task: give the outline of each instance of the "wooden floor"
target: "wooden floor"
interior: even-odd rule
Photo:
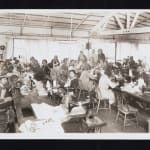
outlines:
[[[111,113],[107,110],[100,110],[98,114],[99,117],[107,123],[107,125],[106,126],[102,128],[102,133],[138,133],[143,133],[147,132],[147,119],[149,115],[149,113],[139,113],[138,117],[139,121],[139,127],[136,127],[135,123],[133,121],[128,128],[127,126],[125,130],[123,130],[123,121],[121,120],[117,120],[119,121],[115,122],[115,119],[117,111],[113,109],[112,109]],[[37,96],[32,95],[28,95],[27,97],[22,99],[22,101],[24,108],[23,112],[24,114],[25,120],[27,120],[31,118],[34,118],[34,115],[31,110],[30,111],[31,105],[29,104],[36,102],[37,103],[45,102],[50,104],[50,103],[46,101],[50,101],[46,98],[47,99],[42,98],[42,99],[37,97]],[[82,123],[78,121],[80,120],[72,120],[68,122],[63,124],[62,125],[66,133],[73,133],[86,132],[85,128],[80,124]],[[0,132],[2,132],[1,129],[1,124],[0,127]]]
[[[102,132],[107,133],[115,133],[113,132],[120,133],[124,132],[129,133],[135,133],[146,132],[146,122],[143,121],[145,120],[141,120],[141,116],[139,115],[138,117],[139,121],[139,125],[137,128],[135,122],[130,121],[132,122],[129,123],[129,127],[128,125],[124,130],[123,127],[123,120],[120,118],[116,123],[115,119],[116,115],[116,111],[112,110],[111,113],[106,110],[100,110],[99,114],[100,118],[106,121],[107,122],[107,126],[104,127],[102,131]]]
[[[147,129],[146,120],[145,122],[143,118],[141,118],[141,115],[137,117],[139,117],[139,125],[137,128],[136,125],[134,122],[132,122],[128,125],[131,125],[129,126],[124,129],[123,128],[123,121],[121,119],[116,122],[115,119],[116,115],[116,111],[112,110],[111,113],[107,110],[100,110],[98,114],[99,117],[107,123],[107,125],[102,128],[102,133],[145,133],[147,131],[146,127]],[[63,126],[66,132],[72,132],[70,133],[79,132],[85,132],[85,130],[77,120],[73,121],[73,120],[69,122],[64,124]]]

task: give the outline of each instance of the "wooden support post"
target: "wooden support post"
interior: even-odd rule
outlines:
[[[127,13],[127,19],[126,28],[129,29],[130,27],[130,15],[131,14]]]
[[[115,41],[115,63],[116,65],[117,57],[117,41]]]
[[[12,56],[12,60],[14,57],[14,37],[13,39],[13,43]]]
[[[71,32],[70,30],[70,41],[72,38],[72,30],[73,32],[72,27],[72,16],[71,14],[71,19],[70,28]]]
[[[23,22],[20,29],[20,35],[24,34],[23,33],[23,29],[25,24],[25,22],[28,16],[26,15],[25,14]]]

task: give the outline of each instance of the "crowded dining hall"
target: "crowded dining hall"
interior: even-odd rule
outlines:
[[[0,13],[0,133],[42,133],[51,135],[53,133],[57,134],[66,133],[150,133],[150,35],[150,10],[52,10],[1,10]]]

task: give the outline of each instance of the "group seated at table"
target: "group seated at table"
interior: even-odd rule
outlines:
[[[5,101],[13,99],[11,98],[7,98],[7,93],[11,93],[11,97],[15,96],[16,91],[22,95],[28,95],[31,91],[36,91],[39,96],[48,96],[50,100],[52,105],[58,105],[63,104],[68,107],[68,112],[71,112],[73,108],[78,107],[83,103],[79,103],[90,100],[87,109],[91,109],[91,103],[103,99],[108,99],[110,104],[111,105],[115,104],[116,101],[114,93],[113,88],[118,87],[123,90],[127,90],[130,92],[143,92],[145,87],[147,87],[144,77],[144,71],[146,71],[145,63],[144,65],[140,59],[136,64],[132,56],[128,58],[123,60],[123,63],[116,62],[115,64],[108,62],[107,58],[100,48],[97,55],[94,49],[88,59],[82,50],[78,56],[78,60],[69,60],[69,58],[66,58],[62,61],[59,60],[58,56],[54,56],[54,58],[50,61],[43,59],[41,66],[36,58],[32,57],[31,56],[30,63],[25,63],[21,62],[18,58],[10,59],[0,62],[0,93],[0,97]],[[2,76],[10,76],[8,77],[4,77]]]

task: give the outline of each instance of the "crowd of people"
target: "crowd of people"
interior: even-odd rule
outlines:
[[[24,84],[27,91],[27,88],[29,91],[37,87],[37,82],[40,82],[38,88],[42,88],[47,91],[48,95],[53,100],[56,93],[58,99],[57,104],[63,103],[63,97],[66,95],[71,93],[72,98],[75,101],[79,100],[79,91],[87,91],[88,96],[92,94],[91,100],[94,97],[96,99],[104,98],[109,99],[109,103],[111,104],[115,103],[115,97],[112,88],[119,86],[123,86],[125,82],[132,83],[134,79],[135,85],[139,84],[141,89],[146,86],[144,79],[143,80],[144,65],[140,59],[137,63],[134,60],[133,56],[126,59],[124,59],[122,63],[117,62],[113,64],[108,62],[107,58],[104,53],[102,49],[98,49],[97,53],[93,49],[91,55],[87,57],[81,50],[77,60],[71,60],[67,57],[60,61],[57,55],[50,61],[43,59],[41,66],[36,58],[32,57],[30,59],[30,63],[23,63],[19,61],[16,57],[12,59],[8,59],[0,62],[0,99],[11,99],[13,89],[17,87],[21,89]]]

